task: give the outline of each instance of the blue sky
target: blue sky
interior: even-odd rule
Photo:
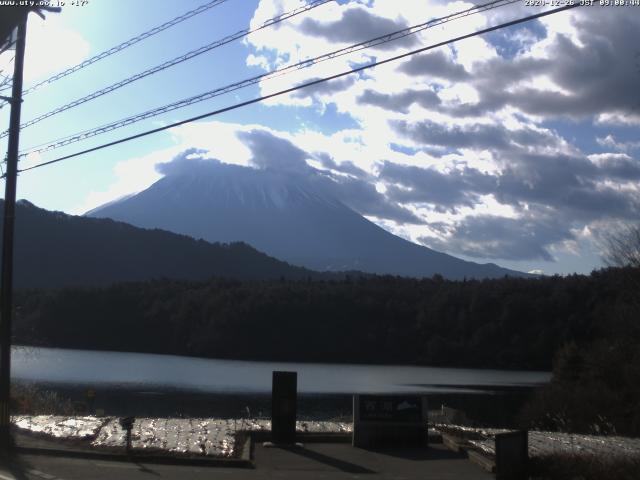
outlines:
[[[293,94],[20,175],[17,194],[44,208],[79,214],[115,198],[144,189],[161,177],[156,168],[191,147],[208,151],[207,156],[247,166],[279,165],[282,159],[246,140],[256,133],[286,140],[308,154],[307,163],[337,182],[340,200],[390,231],[423,245],[473,261],[490,262],[521,270],[554,273],[588,272],[600,266],[601,235],[620,225],[637,222],[640,203],[640,94],[640,7],[581,8],[445,47],[301,94]],[[356,0],[331,3],[154,75],[22,130],[21,149],[131,115],[397,29],[468,8],[473,3],[414,0]],[[302,5],[302,0],[228,0],[221,5],[24,97],[23,121],[196,48]],[[28,25],[26,87],[202,4],[205,0],[88,0],[84,6],[70,6],[43,21],[32,14]],[[437,27],[395,43],[328,62],[50,152],[23,160],[26,166],[215,109],[371,61],[542,10],[516,3]],[[8,108],[0,110],[1,130],[8,125]],[[10,51],[0,57],[0,67],[10,68]]]

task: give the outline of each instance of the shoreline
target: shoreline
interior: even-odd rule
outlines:
[[[36,382],[14,382],[20,384],[34,386],[37,390],[55,392],[63,400],[69,400],[75,414],[83,415],[98,411],[107,416],[127,416],[169,418],[271,418],[271,392],[209,392],[145,386],[124,386],[114,387],[104,386],[59,384]],[[467,393],[455,392],[430,394],[425,393],[430,410],[438,410],[444,406],[465,412],[472,423],[476,425],[515,427],[517,414],[534,392],[535,388],[518,386],[495,390]],[[352,419],[353,397],[349,394],[316,394],[298,393],[298,420],[307,421],[348,420]]]
[[[212,360],[224,362],[259,363],[272,364],[332,365],[383,367],[430,368],[460,370],[472,370],[488,372],[518,372],[551,376],[551,371],[518,367],[500,366],[454,365],[445,365],[418,363],[359,362],[354,360],[344,361],[328,359],[322,360],[270,359],[242,357],[223,357],[195,355],[187,353],[171,353],[151,351],[140,351],[87,348],[71,346],[53,346],[46,344],[33,345],[29,344],[12,344],[12,350],[17,349],[42,349],[80,352],[114,354],[149,355],[192,359],[197,360]]]

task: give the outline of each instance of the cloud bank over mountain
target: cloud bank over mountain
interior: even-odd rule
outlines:
[[[300,119],[287,128],[276,128],[265,121],[248,124],[214,121],[179,127],[173,131],[178,146],[161,160],[170,160],[179,148],[195,147],[222,161],[299,175],[328,191],[346,205],[393,233],[448,253],[482,261],[503,261],[513,268],[551,272],[587,271],[599,265],[597,245],[600,233],[619,223],[637,221],[640,204],[640,90],[636,87],[640,79],[640,18],[637,9],[592,7],[576,9],[444,47],[363,73],[269,100],[268,108]],[[396,2],[376,1],[332,3],[272,29],[266,29],[245,39],[248,64],[267,69],[307,58],[425,20],[469,8],[471,3],[404,0],[400,9]],[[415,48],[533,13],[530,9],[511,5],[434,28],[400,41],[357,53],[261,83],[261,95]],[[297,0],[260,0],[252,25],[297,6]]]
[[[430,277],[436,274],[452,279],[501,277],[505,275],[524,276],[519,272],[501,268],[494,264],[480,264],[466,261],[411,243],[380,228],[347,206],[344,201],[379,208],[368,193],[354,198],[353,192],[358,190],[307,166],[301,151],[287,141],[256,130],[245,138],[254,148],[253,153],[263,159],[273,160],[287,158],[289,163],[283,168],[281,162],[253,167],[226,164],[215,159],[197,156],[202,152],[187,150],[168,163],[158,167],[163,178],[138,194],[93,210],[87,215],[118,220],[147,229],[162,229],[213,242],[227,242],[242,241],[273,257],[318,271],[351,271],[419,277]]]

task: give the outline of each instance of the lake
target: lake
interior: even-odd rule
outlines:
[[[265,394],[271,391],[271,372],[275,370],[298,371],[298,391],[303,394],[403,393],[462,393],[483,392],[494,389],[499,391],[509,387],[532,387],[549,381],[550,373],[542,372],[407,366],[266,362],[211,359],[151,354],[26,347],[15,346],[12,351],[12,380],[59,385],[84,386],[103,389],[107,387],[153,391],[168,390],[224,394]]]

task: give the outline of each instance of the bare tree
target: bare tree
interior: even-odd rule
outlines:
[[[605,236],[605,249],[604,260],[607,265],[621,267],[627,266],[640,267],[640,224],[636,225],[629,225],[612,232]]]

